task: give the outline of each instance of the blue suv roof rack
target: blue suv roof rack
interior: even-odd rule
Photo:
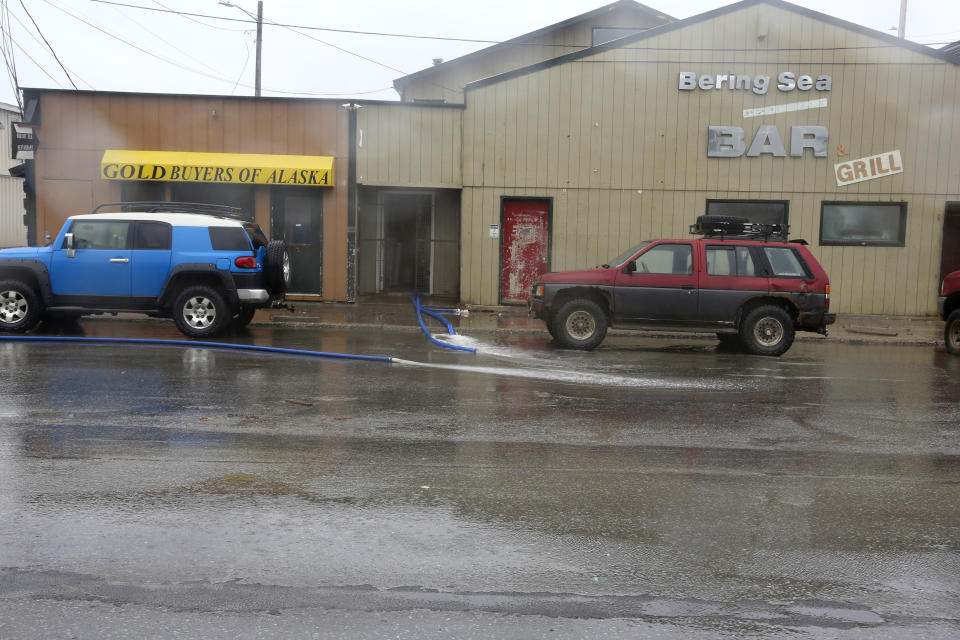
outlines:
[[[155,201],[129,201],[127,202],[119,202],[103,203],[94,208],[90,213],[100,213],[102,209],[110,207],[119,207],[122,212],[134,212],[153,213],[160,212],[193,213],[245,219],[242,208],[225,205],[202,203]]]

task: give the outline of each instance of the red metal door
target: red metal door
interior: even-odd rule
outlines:
[[[504,199],[503,204],[503,215],[501,253],[501,302],[506,303],[523,303],[529,298],[532,286],[540,276],[548,270],[548,231],[549,201],[536,199]]]

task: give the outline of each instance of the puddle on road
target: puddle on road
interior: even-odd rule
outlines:
[[[296,497],[312,503],[354,503],[355,499],[343,497],[337,498],[324,497],[283,482],[267,480],[259,476],[243,473],[233,473],[162,492],[167,495],[175,494],[186,495],[200,494],[224,496],[257,496],[280,497]]]
[[[357,499],[350,497],[326,497],[283,482],[268,480],[259,476],[245,473],[234,473],[187,485],[172,487],[168,489],[137,491],[131,493],[121,492],[102,492],[98,493],[61,495],[49,494],[39,494],[33,498],[31,502],[60,502],[75,504],[83,500],[100,501],[107,500],[117,503],[133,503],[140,505],[147,501],[158,501],[181,500],[188,496],[266,497],[278,498],[291,497],[315,504],[337,503],[342,504],[354,504]]]

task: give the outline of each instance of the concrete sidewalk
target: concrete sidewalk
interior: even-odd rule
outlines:
[[[258,324],[299,325],[322,327],[357,327],[420,331],[416,313],[408,296],[388,297],[365,299],[355,303],[291,302],[294,311],[283,309],[265,309],[258,311],[252,323]],[[797,334],[797,340],[826,340],[854,343],[875,343],[917,345],[937,345],[943,342],[943,322],[935,317],[914,317],[840,314],[836,323],[829,328],[829,339],[816,334],[802,332]],[[528,317],[525,306],[478,307],[466,305],[469,316],[444,315],[457,331],[464,334],[488,334],[547,333],[543,321]],[[654,336],[679,335],[675,333],[629,331],[613,329],[609,335],[641,335]],[[424,320],[432,332],[442,329],[440,322],[425,315]],[[449,308],[456,306],[449,302],[421,303],[427,306]]]

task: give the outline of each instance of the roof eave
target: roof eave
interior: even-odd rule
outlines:
[[[871,36],[910,50],[955,64],[960,65],[960,57],[894,36],[866,27],[780,0],[742,0],[742,1],[684,19],[648,29],[640,33],[599,45],[567,54],[531,65],[469,83],[464,87],[465,91],[485,86],[585,57],[660,35],[681,28],[705,21],[757,4],[765,4],[791,11],[844,28]]]
[[[591,17],[602,14],[619,7],[635,7],[656,17],[663,16],[669,22],[677,20],[663,11],[658,11],[633,0],[617,0],[617,1],[579,15],[493,45],[479,50],[398,78],[393,81],[393,86],[398,93],[402,93],[402,87],[411,81],[415,80],[443,69],[501,49],[521,43],[531,38],[550,33]]]

